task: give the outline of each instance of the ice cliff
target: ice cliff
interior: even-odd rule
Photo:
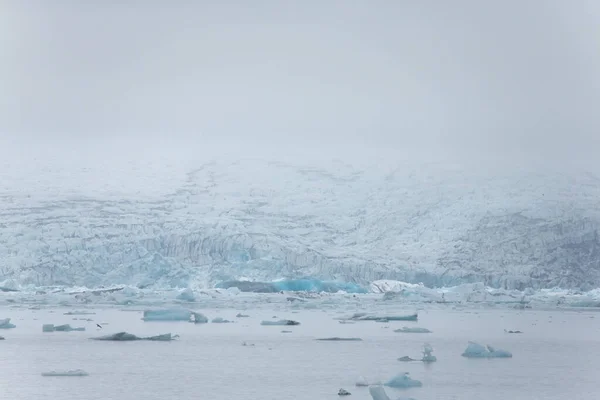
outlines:
[[[406,165],[402,163],[352,166],[340,161],[315,166],[248,159],[231,162],[224,161],[174,168],[124,168],[130,186],[103,188],[102,183],[121,179],[118,175],[103,176],[104,170],[89,171],[43,166],[35,180],[10,179],[10,167],[1,171],[4,188],[0,197],[0,281],[11,279],[20,284],[86,286],[129,284],[141,286],[204,287],[230,281],[310,278],[366,285],[375,280],[390,279],[435,286],[448,286],[471,282],[512,289],[555,287],[586,289],[600,287],[600,207],[600,179],[590,173],[551,171],[541,174],[525,170],[488,170],[450,165]],[[99,182],[95,188],[80,182]]]

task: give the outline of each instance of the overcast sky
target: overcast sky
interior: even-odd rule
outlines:
[[[511,153],[517,151],[555,156],[567,150],[566,157],[596,153],[600,147],[600,4],[595,0],[472,0],[370,1],[336,0],[208,1],[0,0],[0,134],[4,141],[19,138],[45,138],[66,147],[75,146],[76,140],[153,137],[203,145],[226,142],[236,145],[317,146],[334,148],[336,144],[404,149],[411,147]]]

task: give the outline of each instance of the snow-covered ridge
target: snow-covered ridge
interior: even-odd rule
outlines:
[[[488,286],[522,289],[526,287],[555,287],[588,289],[600,286],[600,207],[600,180],[592,174],[548,172],[544,175],[523,170],[497,171],[472,170],[450,165],[413,166],[399,163],[356,167],[340,161],[314,167],[290,162],[244,160],[232,162],[208,162],[203,165],[127,170],[130,186],[116,191],[88,191],[93,182],[80,187],[68,179],[75,173],[67,168],[51,170],[52,179],[31,180],[18,189],[14,179],[0,199],[0,280],[11,278],[23,284],[85,286],[120,284],[172,286],[211,286],[221,281],[248,278],[265,281],[282,278],[310,277],[366,284],[379,279],[391,279],[434,286],[451,286],[468,282],[483,282]],[[158,187],[137,194],[135,184],[145,187],[155,181]],[[86,172],[77,171],[77,179],[85,179]]]

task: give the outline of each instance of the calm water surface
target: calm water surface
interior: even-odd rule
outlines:
[[[368,389],[354,387],[357,377],[362,375],[371,381],[384,380],[405,371],[423,382],[423,387],[406,390],[386,389],[391,398],[406,396],[418,399],[503,400],[600,399],[600,318],[594,312],[489,310],[421,310],[419,323],[404,322],[340,324],[334,319],[342,314],[335,311],[292,311],[246,310],[252,318],[235,319],[236,310],[204,310],[209,318],[219,316],[237,321],[233,324],[210,324],[198,325],[182,322],[142,322],[141,313],[106,309],[89,316],[63,316],[68,309],[42,310],[23,310],[0,308],[0,318],[10,317],[18,328],[0,331],[6,340],[0,342],[0,398],[34,400],[44,399],[79,400],[111,399],[128,400],[200,399],[221,400],[241,399],[250,400],[336,400],[339,388],[348,389],[355,400],[370,399]],[[171,332],[182,336],[173,342],[98,342],[87,338],[125,330],[140,336]],[[508,350],[514,353],[513,359],[474,360],[460,357],[469,339]],[[438,362],[430,365],[398,362],[397,358],[406,355],[418,358],[422,344],[427,341],[433,345]],[[88,328],[85,332],[41,333],[42,323],[67,323]],[[42,377],[40,373],[57,369],[83,369],[90,373],[89,377]],[[303,324],[296,327],[260,326],[261,319],[270,319],[274,316],[299,320]],[[431,329],[433,334],[403,334],[392,331],[403,326],[419,326]],[[331,336],[360,337],[363,342],[318,342],[314,338]],[[503,329],[522,330],[524,334],[506,334]],[[107,322],[103,329],[97,329],[96,322]],[[90,317],[94,322],[72,320]],[[244,341],[255,346],[241,346]]]

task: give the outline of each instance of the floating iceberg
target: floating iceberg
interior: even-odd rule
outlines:
[[[437,361],[437,357],[432,355],[433,351],[433,347],[428,343],[425,343],[423,347],[423,356],[421,360],[421,361],[426,362],[433,362]]]
[[[178,300],[190,302],[194,302],[196,299],[194,293],[191,289],[187,288],[188,289],[184,289],[176,298]]]
[[[412,358],[408,356],[404,356],[399,358],[398,357],[398,361],[407,362],[413,361],[417,361],[417,360]]]
[[[68,324],[61,325],[45,324],[42,327],[42,331],[45,332],[62,332],[81,331],[85,331],[85,327],[80,327],[76,328],[72,327]]]
[[[374,385],[376,386],[370,386],[369,388],[369,392],[372,398],[372,400],[391,400],[388,396],[383,387],[384,386],[378,385]],[[413,398],[400,398],[397,400],[416,400]]]
[[[387,386],[397,388],[421,387],[422,383],[420,381],[410,378],[409,373],[405,373],[397,375],[384,384]]]
[[[344,396],[351,395],[351,393],[346,390],[342,388],[340,388],[338,392],[338,396]]]
[[[155,336],[145,337],[139,337],[135,335],[125,332],[119,332],[119,333],[92,338],[89,338],[93,340],[108,341],[137,341],[141,340],[156,341],[171,341],[176,339],[179,335],[173,335],[170,333]]]
[[[341,337],[331,337],[327,338],[319,338],[314,340],[323,341],[362,341],[362,339],[360,338],[355,338],[351,337],[347,338]]]
[[[86,371],[79,369],[75,370],[57,371],[51,371],[42,373],[41,375],[44,376],[64,377],[69,376],[75,377],[76,376],[80,377],[83,376],[87,376],[89,375]]]
[[[403,333],[430,333],[432,332],[428,329],[420,327],[405,327],[398,329],[394,330],[394,332]]]
[[[192,314],[192,312],[188,310],[184,309],[174,309],[156,310],[148,310],[144,311],[142,320],[147,321],[189,321]]]
[[[216,317],[210,322],[215,323],[231,323],[234,321],[231,321],[224,319],[221,317]]]
[[[0,335],[0,340],[5,340],[5,338],[1,336]]]
[[[7,329],[16,328],[16,325],[15,325],[9,322],[12,320],[10,318],[6,318],[4,319],[0,319],[0,329]]]
[[[414,321],[418,321],[418,314],[416,313],[408,315],[392,316],[383,316],[369,315],[366,313],[354,313],[351,317],[346,319],[357,321]]]
[[[247,318],[250,316],[245,314],[239,313],[235,316],[238,318]]]
[[[192,312],[192,322],[194,322],[196,324],[204,323],[208,323],[208,319],[204,314],[196,312]]]
[[[283,320],[273,321],[263,320],[260,325],[269,326],[283,326],[300,325],[300,323],[296,321],[290,320]]]
[[[512,354],[506,350],[496,349],[489,345],[485,347],[477,343],[473,342],[469,342],[468,346],[462,355],[463,357],[474,358],[511,358]]]
[[[360,375],[355,384],[355,386],[360,387],[365,387],[369,386],[369,384],[366,378]]]
[[[83,311],[71,311],[63,314],[64,315],[95,315],[95,312]]]

